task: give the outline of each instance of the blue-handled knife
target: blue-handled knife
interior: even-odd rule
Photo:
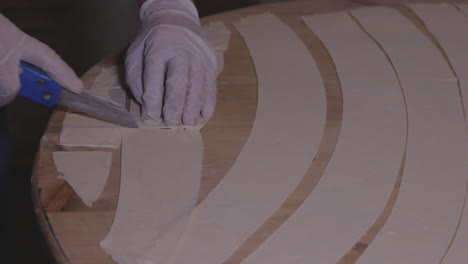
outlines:
[[[65,106],[99,119],[126,127],[137,128],[138,126],[131,114],[125,109],[111,102],[91,94],[84,92],[78,95],[63,88],[46,73],[39,68],[31,64],[25,62],[21,62],[20,67],[21,68],[20,75],[21,87],[19,93],[22,96],[37,102],[51,107],[57,104]]]

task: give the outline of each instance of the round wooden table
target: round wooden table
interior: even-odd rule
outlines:
[[[202,131],[204,146],[204,163],[199,198],[200,202],[217,185],[232,165],[248,137],[255,117],[257,98],[257,82],[255,70],[245,43],[231,23],[247,15],[270,12],[278,16],[293,29],[301,37],[315,59],[326,85],[327,103],[327,118],[325,132],[316,157],[309,172],[314,176],[300,183],[310,192],[319,180],[331,157],[338,138],[341,123],[342,101],[340,84],[332,61],[327,51],[319,40],[306,27],[299,17],[303,15],[350,9],[366,5],[375,5],[370,1],[348,1],[342,0],[330,1],[313,1],[287,2],[275,4],[256,6],[224,13],[205,18],[201,22],[224,21],[232,32],[228,50],[225,53],[225,64],[223,72],[218,76],[218,102],[216,114]],[[99,248],[99,242],[104,238],[112,223],[119,192],[120,170],[120,149],[114,149],[60,146],[58,141],[64,116],[63,109],[56,109],[49,122],[48,128],[41,142],[35,166],[32,184],[37,217],[50,247],[59,263],[115,263]],[[52,160],[52,152],[65,150],[100,150],[113,151],[113,160],[109,178],[103,192],[92,208],[86,207],[65,181],[58,178],[59,174]],[[392,195],[382,213],[375,223],[354,247],[338,263],[353,263],[361,255],[385,222],[394,203],[399,185],[397,180]],[[123,56],[115,56],[104,60],[90,69],[82,78],[86,88],[90,86],[103,67],[115,65],[123,66]],[[400,5],[394,6],[417,23],[421,24],[408,9]],[[293,206],[298,207],[309,193],[296,196]],[[385,1],[394,3],[403,1]]]

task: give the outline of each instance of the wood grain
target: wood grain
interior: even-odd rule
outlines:
[[[335,66],[328,52],[321,41],[311,32],[305,26],[300,17],[293,15],[282,16],[284,22],[290,27],[294,29],[296,33],[306,45],[317,63],[321,75],[324,76],[325,91],[327,99],[327,106],[326,121],[322,138],[315,157],[307,171],[292,193],[288,197],[281,205],[255,232],[250,235],[224,263],[227,264],[236,263],[240,263],[250,255],[254,251],[272,234],[282,226],[289,218],[302,204],[314,188],[319,181],[325,170],[333,154],[340,133],[342,113],[342,100],[341,86],[336,71]]]
[[[120,149],[115,150],[98,148],[66,147],[59,146],[58,140],[64,115],[63,109],[57,109],[52,116],[40,146],[32,181],[36,214],[49,245],[59,263],[115,263],[101,251],[99,244],[109,229],[113,219],[117,202],[120,178]],[[202,131],[204,143],[204,159],[201,184],[198,201],[202,201],[217,185],[231,167],[239,154],[250,132],[255,117],[257,97],[257,80],[252,61],[240,35],[233,29],[229,48],[225,55],[225,67],[218,79],[218,104],[215,116]],[[316,59],[327,88],[327,124],[318,155],[309,170],[308,175],[290,197],[293,204],[284,204],[266,224],[267,236],[273,232],[293,211],[290,206],[297,207],[312,189],[324,170],[332,154],[340,129],[342,103],[338,80],[332,62],[317,40],[306,32],[298,17],[304,15],[350,9],[366,5],[374,5],[382,1],[318,0],[320,1],[298,1],[256,6],[227,12],[204,18],[201,22],[224,21],[232,29],[231,22],[248,15],[269,12],[276,14],[297,32]],[[59,176],[52,159],[52,152],[63,150],[104,150],[113,152],[113,160],[109,179],[99,200],[95,203],[93,208],[86,207]],[[349,252],[340,260],[340,264],[354,263],[381,228],[388,217],[398,192],[399,182],[397,180],[393,193],[381,215]],[[121,55],[105,59],[89,70],[82,78],[86,87],[90,87],[102,68],[114,65],[123,65]],[[231,263],[240,263],[245,254],[254,250],[264,235],[252,234],[252,243],[245,243],[239,249],[239,255],[233,256]],[[383,1],[391,4],[416,1]],[[466,1],[449,1],[453,2],[468,2]]]

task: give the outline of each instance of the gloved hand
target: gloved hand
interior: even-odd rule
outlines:
[[[142,104],[143,120],[150,123],[164,121],[165,125],[174,126],[179,124],[190,125],[195,125],[200,116],[206,120],[213,116],[216,100],[216,52],[209,42],[200,24],[197,10],[191,0],[147,0],[140,9],[140,14],[142,26],[138,36],[129,48],[126,60],[126,72],[127,82],[134,96]]]
[[[19,72],[20,60],[28,62],[37,66],[46,72],[65,88],[75,92],[80,92],[83,87],[81,80],[75,74],[71,68],[67,66],[54,51],[44,44],[20,31],[17,27],[6,18],[0,14],[0,106],[4,106],[14,98],[20,87]]]

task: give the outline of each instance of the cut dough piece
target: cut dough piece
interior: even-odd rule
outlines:
[[[454,77],[446,61],[435,45],[415,25],[394,9],[377,7],[352,10],[351,13],[385,50],[394,66],[401,81],[407,103],[409,126],[405,168],[399,194],[391,214],[386,223],[358,261],[358,263],[380,264],[411,263],[439,263],[455,232],[463,205],[468,169],[468,155],[467,136],[460,97],[456,83],[452,81]]]
[[[448,58],[459,81],[465,113],[468,113],[468,51],[468,18],[455,7],[449,4],[414,4],[408,5],[422,20],[428,29],[440,44],[445,53]]]
[[[377,45],[363,32],[346,12],[303,17],[307,25],[318,37],[329,51],[336,67],[343,93],[343,113],[340,135],[332,157],[320,181],[298,210],[243,263],[309,263],[337,263],[344,253],[352,247],[376,220],[384,207],[392,191],[403,160],[406,138],[406,114],[403,95],[396,74],[387,58]],[[345,38],[347,45],[342,45]]]
[[[60,145],[67,146],[97,147],[114,148],[119,148],[121,141],[121,136],[119,128],[107,128],[85,127],[62,127],[60,138]]]
[[[112,152],[92,151],[79,151],[75,152],[61,151],[59,152],[53,152],[53,160],[58,171],[62,173],[64,179],[68,182],[86,206],[91,207],[92,205],[98,198],[103,189],[109,174],[112,158]]]
[[[101,243],[101,247],[119,264],[153,264],[162,263],[174,248],[185,227],[189,217],[196,204],[202,167],[203,146],[200,131],[189,131],[179,128],[177,129],[123,129],[123,137],[120,193],[115,217],[110,231]]]
[[[118,127],[117,125],[107,122],[96,119],[83,114],[71,113],[66,113],[62,126],[67,127]]]
[[[215,21],[217,22],[212,22],[204,26],[203,26],[206,33],[209,41],[214,46],[216,50],[217,64],[217,72],[218,74],[223,71],[224,65],[224,52],[228,49],[231,32],[225,25],[222,21]]]
[[[258,76],[258,103],[256,117],[249,137],[235,163],[220,183],[195,210],[193,219],[171,263],[191,263],[220,264],[253,232],[275,211],[294,189],[309,167],[316,153],[324,128],[326,107],[325,88],[316,64],[313,58],[298,36],[278,18],[271,14],[262,14],[244,18],[235,23],[235,27],[240,31],[251,53]]]
[[[67,113],[63,123],[59,141],[60,145],[67,146],[103,147],[113,148],[117,148],[120,146],[121,140],[120,128],[116,125],[79,114],[71,113]]]

